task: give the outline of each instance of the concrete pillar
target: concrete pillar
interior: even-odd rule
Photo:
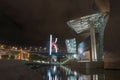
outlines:
[[[90,30],[91,42],[91,53],[92,61],[97,61],[97,57],[96,44],[95,31],[94,27],[94,23],[92,22],[90,22]]]

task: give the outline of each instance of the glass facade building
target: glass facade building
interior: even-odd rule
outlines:
[[[67,48],[67,52],[70,53],[76,53],[76,39],[74,38],[72,39],[66,39],[65,41]]]

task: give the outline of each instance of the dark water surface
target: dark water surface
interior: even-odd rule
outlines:
[[[30,68],[34,70],[39,74],[41,75],[39,76],[42,76],[44,80],[120,80],[120,70],[109,70],[99,69],[101,70],[95,69],[81,69],[77,68],[79,69],[74,68],[76,69],[72,68],[73,69],[66,67],[68,66],[51,65],[53,66],[47,65],[29,65]]]

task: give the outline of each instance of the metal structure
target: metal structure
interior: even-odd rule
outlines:
[[[97,14],[88,15],[83,17],[68,21],[67,23],[70,28],[71,28],[78,34],[82,33],[86,31],[90,31],[91,41],[91,49],[92,55],[91,53],[92,57],[92,61],[102,61],[103,59],[102,60],[103,56],[103,43],[104,31],[108,18],[109,17],[107,13],[95,13]],[[95,33],[98,33],[99,34],[98,39],[99,37],[98,41],[99,39],[98,43],[98,47],[96,51],[96,41],[95,36],[96,38]]]

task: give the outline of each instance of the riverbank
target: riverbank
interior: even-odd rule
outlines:
[[[40,75],[35,71],[31,69],[26,65],[25,66],[25,61],[13,60],[0,60],[0,80],[44,80],[41,75]]]

